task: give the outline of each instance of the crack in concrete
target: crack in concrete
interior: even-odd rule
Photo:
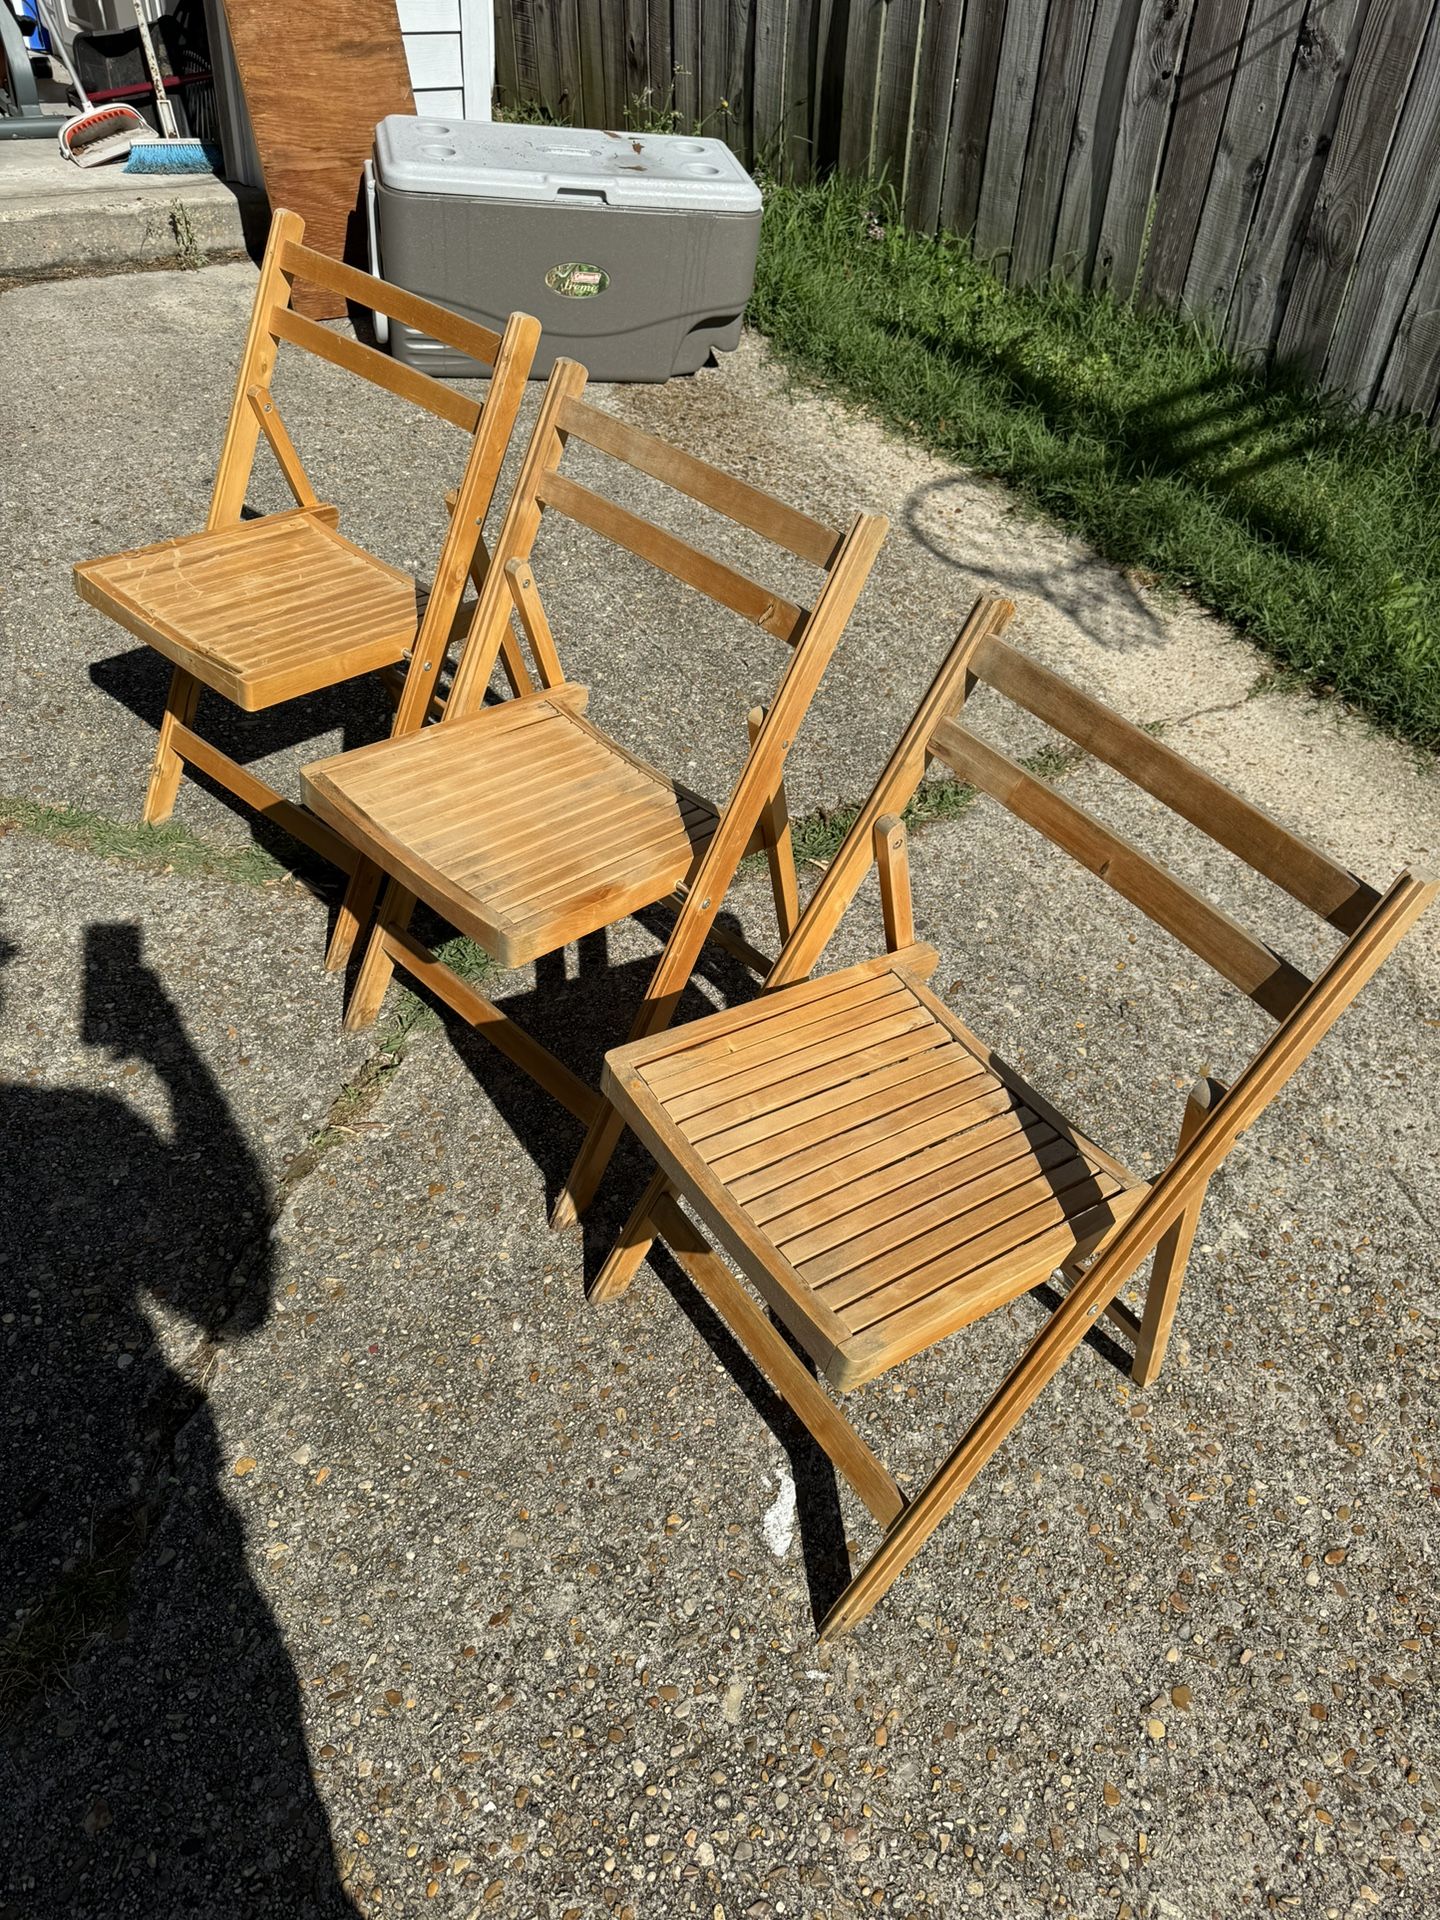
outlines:
[[[1187,712],[1150,723],[1145,730],[1159,736],[1173,727],[1182,726],[1202,717],[1238,711],[1249,704],[1262,691],[1267,690],[1269,682],[1263,679],[1237,699],[1196,708]]]

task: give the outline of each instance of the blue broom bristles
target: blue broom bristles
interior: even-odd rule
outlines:
[[[161,175],[219,173],[223,162],[221,149],[198,141],[180,140],[156,140],[138,143],[132,147],[123,170],[126,174]]]

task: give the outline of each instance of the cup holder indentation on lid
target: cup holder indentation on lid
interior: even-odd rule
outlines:
[[[453,145],[440,143],[427,143],[422,145],[421,151],[427,158],[446,159],[456,156],[457,150]]]

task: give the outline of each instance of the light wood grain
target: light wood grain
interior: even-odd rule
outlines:
[[[298,57],[292,13],[277,0],[225,0],[225,16],[271,207],[292,207],[304,220],[315,247],[338,258],[344,253],[359,199],[363,164],[372,151],[376,124],[390,114],[413,115],[415,107],[394,0],[309,0],[304,16],[304,56]],[[303,282],[296,296],[296,308],[314,318],[335,318],[345,314],[344,296],[331,288]]]
[[[244,710],[253,711],[402,659],[415,635],[416,609],[414,579],[365,553],[310,510],[83,563],[74,570],[79,595]]]

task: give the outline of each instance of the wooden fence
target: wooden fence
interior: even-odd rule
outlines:
[[[744,158],[794,182],[830,169],[888,179],[915,228],[964,233],[1011,283],[1033,284],[1053,275],[1204,318],[1233,348],[1291,359],[1367,408],[1420,413],[1440,426],[1440,0],[496,0],[498,90],[503,104],[525,104],[579,124],[662,124],[667,116],[726,138]]]

